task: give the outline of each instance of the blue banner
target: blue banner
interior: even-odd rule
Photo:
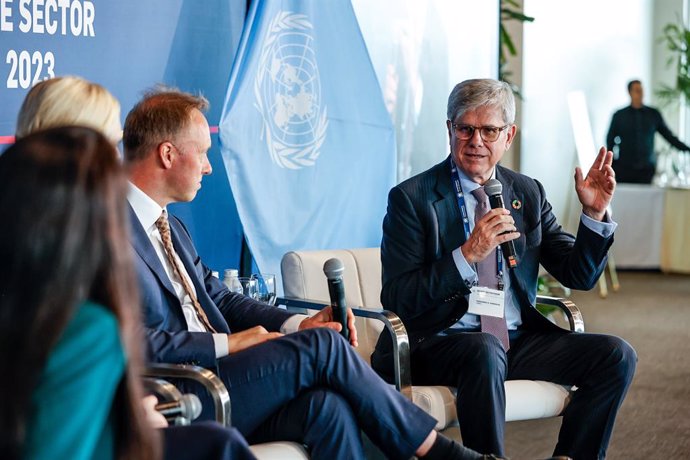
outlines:
[[[369,56],[350,2],[346,0],[324,2],[267,0],[252,2],[232,71],[219,127],[222,156],[249,246],[260,271],[279,275],[281,257],[289,250],[379,246],[381,237],[381,222],[385,213],[387,193],[395,182],[395,145],[394,132]]]
[[[0,152],[13,141],[17,114],[22,101],[31,86],[38,81],[56,76],[77,75],[103,85],[121,102],[123,118],[141,96],[142,91],[160,82],[191,92],[205,94],[211,105],[208,118],[214,134],[219,119],[234,55],[239,43],[246,13],[246,0],[153,0],[149,1],[129,0],[108,1],[96,0],[0,0]],[[194,202],[172,206],[171,211],[181,217],[189,227],[202,258],[215,270],[239,266],[242,230],[217,144],[217,135],[212,135],[214,146],[208,154],[215,174],[204,178],[202,189]]]

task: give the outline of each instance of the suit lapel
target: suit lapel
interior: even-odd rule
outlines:
[[[496,174],[496,178],[502,183],[503,187],[502,195],[506,208],[510,211],[515,223],[517,230],[522,234],[514,242],[518,264],[517,268],[509,270],[513,289],[520,299],[519,305],[529,305],[526,295],[527,289],[524,283],[527,277],[523,276],[518,276],[518,272],[522,267],[520,262],[522,257],[525,253],[526,247],[526,229],[524,225],[524,197],[522,192],[515,189],[512,178],[508,175],[503,173],[502,168],[498,166]]]
[[[173,246],[184,266],[194,286],[199,304],[206,314],[209,321],[216,331],[226,333],[230,332],[229,326],[209,296],[202,276],[197,272],[193,257],[188,249],[192,243],[185,244],[180,237],[181,230],[179,229],[180,225],[174,218],[170,219],[171,235]]]
[[[196,292],[200,293],[205,291],[205,287],[201,283],[200,278],[195,268],[194,262],[191,256],[179,237],[179,234],[175,224],[174,226],[171,221],[171,235],[174,249],[182,262],[194,285]],[[196,297],[201,297],[198,293]]]
[[[436,225],[437,225],[436,234],[440,234],[440,241],[441,247],[436,249],[435,254],[438,255],[450,252],[463,244],[466,238],[462,223],[462,219],[455,192],[452,185],[450,168],[448,159],[437,168],[437,174],[435,190],[438,195],[438,199],[433,204],[437,220]]]
[[[174,289],[154,248],[133,209],[128,205],[130,212],[130,218],[132,231],[131,242],[135,251],[141,258],[155,275],[162,286],[174,296],[176,297]]]
[[[510,211],[515,223],[516,228],[522,235],[516,240],[514,240],[515,247],[518,258],[525,252],[525,236],[526,230],[524,226],[523,209],[524,200],[522,193],[514,188],[512,178],[502,172],[502,168],[498,166],[496,173],[496,177],[503,186],[502,196],[506,207]]]

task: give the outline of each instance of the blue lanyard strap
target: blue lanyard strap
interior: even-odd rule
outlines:
[[[450,159],[451,169],[451,174],[455,187],[456,195],[458,204],[461,214],[466,240],[469,239],[471,233],[465,197],[462,189],[459,174],[456,166],[452,158]],[[498,289],[502,291],[504,286],[503,277],[503,272],[502,268],[503,264],[503,256],[499,246],[496,249],[497,277],[498,281]]]

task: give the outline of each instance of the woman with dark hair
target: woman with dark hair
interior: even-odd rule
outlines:
[[[158,457],[157,436],[145,421],[138,376],[142,359],[137,331],[138,315],[135,281],[132,275],[125,211],[126,182],[114,146],[105,136],[89,128],[69,127],[46,130],[25,136],[0,156],[0,331],[0,450],[3,459],[109,459],[149,459]]]

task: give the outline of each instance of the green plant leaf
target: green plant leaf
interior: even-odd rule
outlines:
[[[523,22],[533,22],[535,18],[526,15],[520,12],[505,8],[501,9],[502,20],[517,20]]]
[[[499,47],[499,64],[498,69],[499,79],[509,84],[513,92],[518,98],[522,99],[522,95],[518,86],[511,82],[511,73],[505,70],[508,55],[513,56],[517,56],[517,49],[513,40],[506,28],[504,23],[507,21],[533,22],[536,18],[525,15],[522,11],[521,3],[517,0],[500,0],[500,7]]]
[[[675,66],[676,70],[675,87],[661,84],[655,93],[664,106],[674,102],[678,102],[683,95],[687,100],[690,100],[690,31],[678,17],[677,22],[666,24],[662,30],[662,37],[657,41],[665,45],[670,54],[666,61],[666,67]]]
[[[512,57],[517,55],[517,51],[513,42],[505,27],[501,26],[500,28],[501,38],[501,42],[502,46],[506,47]]]

